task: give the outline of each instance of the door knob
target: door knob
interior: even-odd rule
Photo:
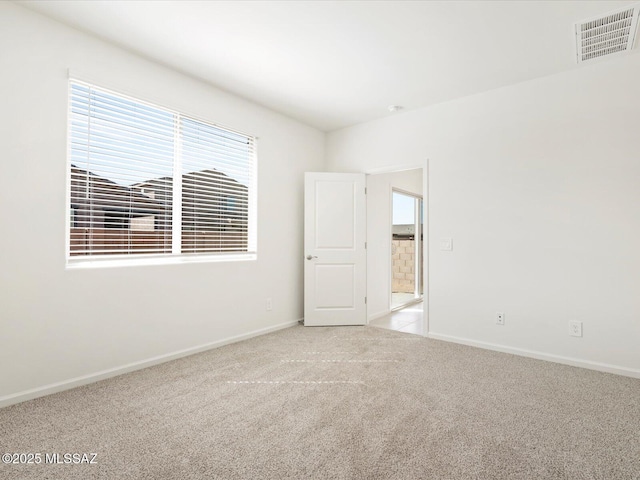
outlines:
[[[307,260],[311,260],[315,258],[319,258],[317,256],[307,255],[306,258]]]

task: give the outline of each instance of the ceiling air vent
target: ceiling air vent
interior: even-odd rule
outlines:
[[[605,16],[586,20],[575,25],[577,49],[577,62],[580,63],[631,50],[634,45],[640,9],[640,5],[635,5],[622,10],[618,10]]]

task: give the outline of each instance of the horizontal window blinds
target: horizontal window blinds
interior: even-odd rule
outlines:
[[[69,256],[76,257],[100,255],[228,253],[252,251],[249,247],[250,207],[253,193],[255,162],[254,138],[184,116],[179,113],[139,101],[84,83],[72,81],[70,96],[70,235]]]
[[[186,253],[195,252],[229,252],[246,251],[248,239],[249,187],[252,183],[252,170],[247,168],[247,160],[254,157],[253,142],[251,138],[183,117],[180,120],[180,144],[182,183],[182,251]]]

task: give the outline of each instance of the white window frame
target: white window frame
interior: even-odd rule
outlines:
[[[181,109],[176,109],[104,86],[97,83],[83,80],[70,75],[68,85],[67,110],[67,133],[66,192],[65,198],[67,210],[65,226],[66,238],[65,247],[66,269],[102,268],[153,265],[165,265],[191,263],[253,261],[257,259],[257,211],[258,137],[216,123],[188,113]],[[245,136],[253,140],[253,153],[251,163],[250,180],[248,186],[248,243],[246,252],[182,253],[181,248],[182,227],[181,222],[182,208],[176,207],[182,203],[182,175],[173,176],[172,245],[172,253],[151,254],[134,254],[136,253],[76,256],[71,256],[71,225],[73,214],[69,214],[71,199],[71,168],[72,164],[71,127],[72,116],[71,112],[72,84],[79,84],[95,88],[120,97],[166,111],[178,116],[187,118],[220,129]],[[176,129],[176,138],[174,152],[174,170],[180,167],[180,136]]]

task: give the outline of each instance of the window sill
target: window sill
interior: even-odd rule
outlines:
[[[246,261],[254,261],[258,258],[256,253],[242,253],[238,254],[210,255],[150,256],[138,257],[125,256],[102,258],[79,258],[77,257],[67,258],[66,270],[74,270],[100,268],[128,267],[135,266],[164,265],[168,265],[198,263],[216,263]]]

